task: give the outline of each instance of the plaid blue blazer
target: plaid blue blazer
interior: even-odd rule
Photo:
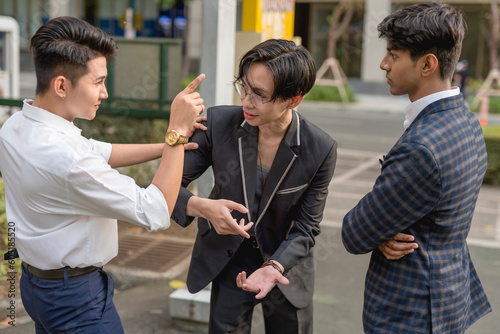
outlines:
[[[466,241],[478,195],[487,166],[487,156],[482,130],[478,121],[465,105],[461,94],[434,102],[422,111],[385,157],[381,167],[381,174],[377,179],[373,188],[343,219],[342,240],[348,252],[356,254],[372,252],[365,282],[363,321],[365,333],[447,333],[464,333],[469,326],[485,314],[491,312],[491,308],[471,260]],[[407,233],[414,236],[419,248],[399,260],[387,260],[377,247],[400,232]]]

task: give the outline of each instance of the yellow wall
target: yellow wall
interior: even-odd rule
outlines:
[[[292,39],[294,32],[294,0],[243,0],[242,15],[242,31],[253,31],[263,34],[264,39],[277,38]]]

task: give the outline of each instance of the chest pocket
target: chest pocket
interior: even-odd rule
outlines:
[[[301,185],[296,187],[284,189],[280,190],[276,192],[277,195],[284,194],[290,194],[301,190],[308,186],[307,182],[306,184]]]

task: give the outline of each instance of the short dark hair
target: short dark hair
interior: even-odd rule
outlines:
[[[463,41],[466,29],[466,24],[460,11],[450,5],[438,2],[432,2],[410,6],[397,11],[387,17],[378,25],[379,37],[386,39],[390,48],[396,50],[408,50],[413,61],[417,61],[422,56],[426,54],[431,53],[435,55],[439,62],[440,74],[443,79],[451,79],[460,55]]]
[[[247,74],[249,67],[255,63],[260,63],[265,65],[269,70],[273,78],[274,84],[274,90],[270,100],[274,101],[280,99],[285,100],[300,95],[304,95],[309,92],[315,83],[316,73],[316,68],[311,55],[303,46],[298,46],[292,41],[281,39],[269,39],[255,46],[242,57],[239,64],[239,71],[235,81],[241,81]]]
[[[50,85],[51,80],[58,75],[62,75],[68,78],[72,84],[76,85],[81,77],[89,72],[87,63],[91,60],[103,56],[109,61],[113,60],[117,49],[114,41],[110,36],[100,29],[80,19],[72,17],[59,17],[51,20],[39,28],[31,40],[31,47],[37,80],[36,94],[43,93],[47,91]]]

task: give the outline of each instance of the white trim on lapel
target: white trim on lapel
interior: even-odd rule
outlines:
[[[244,194],[245,207],[248,209],[247,215],[249,223],[251,220],[251,211],[249,207],[248,199],[247,195],[246,182],[245,172],[243,159],[242,148],[242,137],[238,137],[238,147],[239,153],[240,167],[242,175],[243,194]]]
[[[299,116],[297,112],[295,112],[295,115],[297,119],[297,131],[296,129],[297,137],[297,146],[300,146],[300,121]]]
[[[278,182],[264,208],[261,212],[261,215],[260,215],[255,223],[255,229],[260,221],[266,212],[280,185],[290,169],[297,156],[295,153],[292,159],[288,165],[285,171]]]

